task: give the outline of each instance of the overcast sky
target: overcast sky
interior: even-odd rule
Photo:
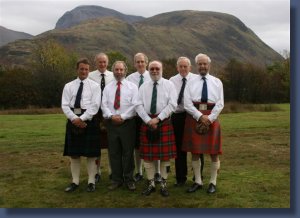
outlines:
[[[290,0],[156,0],[152,1],[148,0],[0,0],[0,25],[12,30],[24,32],[34,35],[53,29],[58,19],[67,11],[69,11],[80,5],[96,5],[116,10],[124,14],[137,15],[148,17],[165,12],[180,10],[188,10],[211,11],[227,13],[235,16],[241,20],[245,25],[251,29],[267,44],[281,54],[285,50],[290,51]]]

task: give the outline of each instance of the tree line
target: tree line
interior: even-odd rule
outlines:
[[[76,77],[76,62],[79,55],[68,51],[62,46],[54,41],[46,41],[48,42],[38,43],[34,49],[30,67],[16,68],[5,67],[0,65],[0,109],[17,109],[26,108],[31,106],[43,108],[59,107],[61,102],[61,96],[64,85]],[[224,87],[224,95],[225,101],[231,101],[243,103],[286,103],[290,101],[290,59],[288,54],[282,62],[274,62],[272,65],[263,67],[250,63],[243,63],[233,59],[228,62],[222,69],[218,69],[218,77],[222,80]],[[176,74],[176,58],[163,60],[164,72],[163,76],[167,79]],[[129,63],[125,56],[115,50],[107,53],[110,61],[109,70],[114,60],[122,60],[126,62],[128,66],[129,72],[135,72],[133,63]],[[94,57],[89,57],[92,64]],[[95,65],[91,67],[95,70]]]

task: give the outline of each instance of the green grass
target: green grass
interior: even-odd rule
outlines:
[[[289,105],[279,105],[280,110],[269,112],[228,113],[220,115],[223,139],[223,154],[220,158],[221,162],[221,167],[218,178],[217,191],[216,195],[207,195],[206,190],[209,179],[209,156],[205,155],[204,184],[204,189],[192,194],[185,193],[186,188],[192,184],[192,174],[190,164],[190,154],[188,160],[189,167],[188,184],[182,188],[176,188],[172,186],[175,181],[175,170],[173,161],[168,181],[170,196],[166,198],[161,197],[158,190],[149,197],[144,197],[139,194],[145,186],[144,182],[138,183],[136,192],[131,193],[124,187],[111,192],[107,189],[109,182],[106,164],[107,160],[107,152],[103,150],[103,161],[106,165],[102,167],[103,174],[101,183],[97,185],[95,193],[86,193],[87,177],[84,157],[82,161],[81,182],[79,190],[74,193],[65,193],[64,188],[70,181],[69,158],[62,156],[66,121],[63,114],[39,115],[0,115],[0,207],[9,208],[58,208],[109,208],[113,207],[136,208],[272,208],[290,208],[290,116]]]

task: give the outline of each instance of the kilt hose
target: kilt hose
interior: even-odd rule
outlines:
[[[182,150],[188,152],[190,152],[196,154],[222,154],[222,150],[221,131],[220,124],[218,120],[215,120],[210,126],[209,131],[205,134],[201,135],[197,133],[195,129],[197,122],[190,114],[187,114],[185,124],[183,142]],[[205,115],[209,115],[211,112],[211,110],[201,110],[201,113]]]
[[[79,133],[74,132],[73,129],[78,127],[74,126],[70,120],[67,121],[66,128],[65,143],[63,156],[79,156],[92,157],[96,157],[100,155],[100,141],[99,126],[94,117],[91,121],[86,121],[87,125],[87,127],[83,129],[83,131]]]
[[[146,123],[142,123],[140,130],[140,149],[139,147],[140,155],[141,159],[143,159],[147,161],[159,160],[166,161],[176,157],[176,146],[174,132],[170,117],[160,122],[158,123],[159,135],[159,139],[154,142],[150,142],[147,136],[147,131],[149,128]],[[152,118],[157,116],[158,115],[154,116],[151,115]]]

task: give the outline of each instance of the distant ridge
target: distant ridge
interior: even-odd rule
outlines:
[[[33,36],[27,33],[15,31],[10,29],[8,29],[2,26],[0,26],[0,46],[2,46],[10,42],[12,42],[19,39],[29,39],[33,37]]]
[[[79,6],[72,10],[67,12],[60,18],[59,19],[56,24],[55,29],[62,29],[71,27],[80,23],[84,21],[97,18],[110,17],[114,17],[129,23],[131,23],[145,19],[145,18],[141,16],[127,15],[121,13],[117,11],[99,6]]]

